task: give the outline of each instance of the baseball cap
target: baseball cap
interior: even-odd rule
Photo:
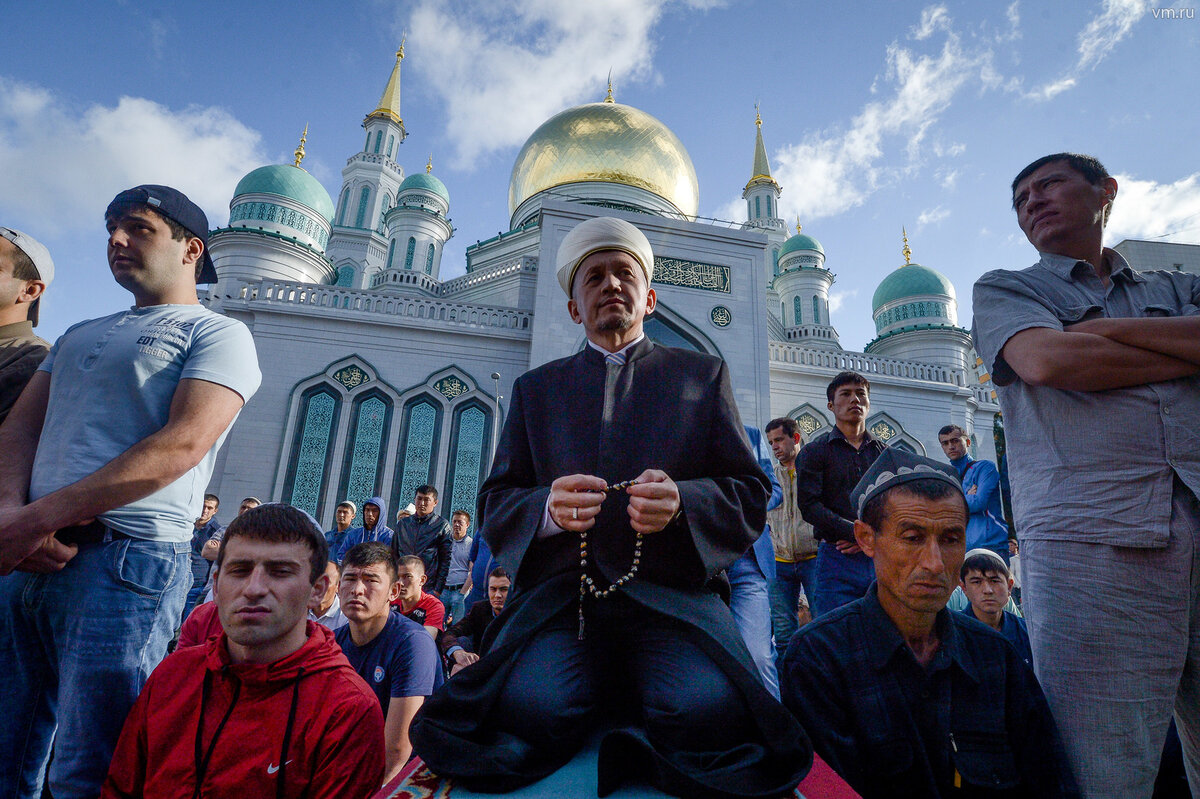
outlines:
[[[185,228],[190,234],[200,239],[204,245],[201,270],[196,280],[197,284],[215,283],[218,278],[209,252],[208,241],[209,225],[204,211],[181,192],[171,187],[152,184],[144,184],[119,193],[111,202],[105,212],[105,219],[115,216],[129,206],[146,205]]]
[[[54,275],[54,265],[48,249],[37,240],[25,233],[8,227],[0,227],[0,236],[8,240],[30,258],[41,280],[48,286],[52,282]],[[33,303],[28,315],[31,322],[36,326],[38,322],[41,297]]]

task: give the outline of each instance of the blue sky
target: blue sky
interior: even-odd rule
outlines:
[[[1094,153],[1117,175],[1120,188],[1110,227],[1110,244],[1129,237],[1200,243],[1200,111],[1194,105],[1200,34],[1193,6],[1146,1],[881,3],[492,0],[278,4],[47,1],[9,13],[0,78],[0,223],[24,229],[50,246],[59,271],[42,313],[41,335],[53,339],[71,323],[127,307],[130,297],[112,282],[104,258],[103,208],[117,191],[144,181],[176,185],[204,206],[214,227],[225,224],[232,191],[241,175],[262,164],[289,162],[303,125],[309,124],[306,166],[336,198],[344,161],[362,146],[361,120],[378,102],[405,31],[402,113],[409,135],[398,156],[407,173],[422,170],[429,154],[449,190],[455,231],[442,262],[443,280],[465,271],[464,248],[508,228],[507,187],[513,160],[526,137],[546,118],[571,105],[602,99],[610,67],[618,101],[642,108],[673,129],[691,153],[700,183],[700,214],[742,220],[741,189],[750,177],[757,101],[773,173],[783,188],[781,210],[823,243],[835,280],[833,320],[847,349],[859,349],[874,335],[869,300],[879,281],[901,263],[901,227],[907,227],[914,260],[947,274],[958,289],[961,324],[970,325],[970,285],[985,270],[1031,264],[1036,255],[1016,228],[1007,187],[1014,173],[1039,155],[1066,149]]]

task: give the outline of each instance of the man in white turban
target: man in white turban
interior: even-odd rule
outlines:
[[[432,770],[472,789],[512,790],[547,775],[569,760],[597,727],[612,728],[600,742],[598,795],[606,795],[628,778],[646,779],[674,796],[778,797],[794,788],[812,761],[808,740],[793,718],[766,692],[726,607],[711,587],[712,578],[740,557],[764,529],[768,484],[746,441],[723,360],[708,355],[656,345],[644,335],[643,320],[655,308],[652,249],[636,226],[618,219],[598,218],[581,223],[565,237],[558,252],[557,273],[572,319],[586,330],[587,344],[580,352],[525,373],[514,383],[512,402],[490,476],[479,493],[479,527],[498,562],[514,576],[513,597],[483,638],[480,661],[463,670],[424,705],[411,730],[415,750]]]

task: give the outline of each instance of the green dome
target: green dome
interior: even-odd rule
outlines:
[[[404,179],[399,188],[398,194],[410,189],[424,189],[437,195],[449,205],[450,200],[447,189],[441,180],[429,173],[414,173]]]
[[[320,214],[328,223],[332,223],[334,212],[334,205],[328,193],[318,180],[301,168],[290,165],[269,165],[254,170],[241,179],[234,192],[234,202],[240,196],[250,194],[271,194],[290,199]]]
[[[915,263],[900,266],[880,283],[873,296],[872,303],[873,313],[886,304],[911,297],[932,295],[945,296],[957,300],[953,284],[944,276],[935,270]]]
[[[806,234],[798,233],[785,241],[779,253],[780,258],[790,253],[803,250],[814,251],[824,254],[823,246],[814,238]]]

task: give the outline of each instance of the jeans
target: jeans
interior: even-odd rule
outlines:
[[[461,593],[461,585],[457,588],[453,588],[446,586],[442,593],[441,599],[446,615],[446,621],[445,626],[449,627],[451,623],[460,621],[463,617],[465,610],[465,595]]]
[[[731,586],[730,609],[737,627],[750,653],[765,687],[776,699],[780,698],[778,680],[771,635],[771,605],[768,595],[767,581],[751,550],[738,559],[726,572]]]
[[[769,593],[772,619],[777,657],[782,658],[791,639],[798,629],[798,602],[800,594],[803,591],[811,612],[815,606],[816,582],[816,557],[791,563],[776,561],[776,578],[769,583]]]
[[[0,796],[38,799],[53,741],[54,757],[49,774],[50,789],[57,799],[98,795],[125,719],[151,670],[160,662],[179,622],[192,575],[189,564],[190,544],[126,540],[81,545],[76,556],[57,574],[16,573],[0,579],[0,672],[8,682],[0,699]]]
[[[863,553],[848,555],[841,553],[832,542],[820,541],[816,564],[816,580],[818,587],[815,604],[811,606],[813,619],[864,596],[875,577],[873,561]]]

